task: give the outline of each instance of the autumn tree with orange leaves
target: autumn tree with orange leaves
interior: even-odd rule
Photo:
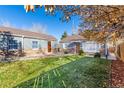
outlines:
[[[104,36],[102,38],[108,35],[111,35],[112,33],[112,36],[115,35],[113,38],[118,38],[120,36],[120,32],[123,32],[124,24],[124,6],[120,6],[108,5],[107,6],[99,5],[98,6],[96,5],[92,6],[94,5],[67,5],[69,6],[65,5],[43,5],[45,6],[41,5],[27,5],[25,6],[26,12],[31,11],[35,12],[35,9],[38,8],[44,8],[47,14],[51,14],[53,15],[58,11],[60,11],[64,14],[61,16],[61,20],[63,21],[67,21],[71,20],[71,17],[75,15],[77,15],[81,18],[81,22],[80,25],[83,24],[88,24],[86,25],[92,24],[92,31],[96,31],[100,33],[97,34],[103,34]],[[100,37],[97,37],[97,41],[99,38]],[[84,26],[80,27],[83,28],[83,27]]]

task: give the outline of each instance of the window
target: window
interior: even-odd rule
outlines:
[[[38,48],[38,41],[32,41],[32,48]]]
[[[17,40],[9,40],[8,49],[18,49],[18,45]]]

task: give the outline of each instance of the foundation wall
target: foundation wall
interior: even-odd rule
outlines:
[[[54,49],[50,50],[52,51],[50,52],[49,53],[47,48],[43,48],[41,49],[28,49],[24,50],[24,56],[31,56],[38,55],[36,56],[43,55],[54,54]]]

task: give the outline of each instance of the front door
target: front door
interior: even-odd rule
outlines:
[[[51,41],[48,41],[48,52],[51,52]]]
[[[79,53],[80,49],[80,43],[77,43],[76,46],[76,53]]]

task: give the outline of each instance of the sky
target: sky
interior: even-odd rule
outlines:
[[[58,39],[59,41],[61,37],[61,36],[65,30],[70,36],[72,33],[72,26],[74,21],[75,28],[78,29],[79,22],[79,18],[76,16],[72,18],[73,19],[68,22],[63,22],[60,20],[58,19],[60,18],[62,14],[59,12],[57,12],[55,16],[47,15],[46,14],[43,8],[41,8],[35,9],[35,12],[29,11],[31,12],[26,13],[26,12],[23,5],[11,5],[7,6],[1,5],[0,8],[0,26],[3,26],[16,28],[28,30],[30,30],[34,31],[34,29],[38,29],[35,31],[38,31],[42,29],[42,32],[52,35]]]

